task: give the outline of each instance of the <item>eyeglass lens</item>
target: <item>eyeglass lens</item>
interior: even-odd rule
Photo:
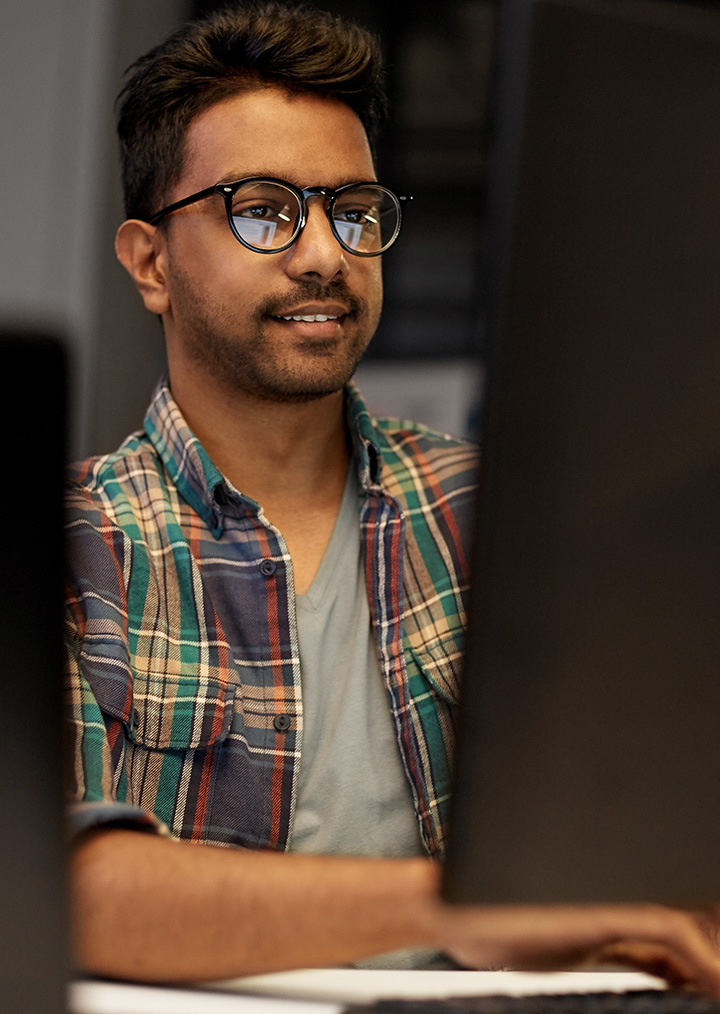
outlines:
[[[251,247],[266,251],[278,250],[294,241],[301,212],[301,203],[293,191],[278,183],[260,181],[242,185],[235,193],[232,199],[231,217],[233,229],[240,238]],[[399,222],[398,208],[392,195],[380,187],[358,186],[342,192],[334,202],[332,216],[334,229],[338,238],[349,250],[361,253],[379,253],[394,240]]]

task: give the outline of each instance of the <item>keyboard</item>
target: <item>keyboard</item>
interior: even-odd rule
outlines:
[[[720,1014],[720,1002],[695,993],[673,990],[635,990],[626,992],[601,992],[512,996],[502,995],[445,997],[438,999],[395,999],[379,1000],[367,1005],[346,1007],[343,1014]]]

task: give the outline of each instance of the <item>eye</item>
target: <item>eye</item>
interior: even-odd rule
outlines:
[[[233,217],[253,220],[287,222],[291,220],[290,210],[287,203],[282,201],[262,202],[256,201],[237,201],[233,203]]]
[[[260,250],[271,250],[282,246],[291,241],[300,215],[300,204],[293,192],[283,185],[267,181],[260,181],[240,186],[233,196],[231,212],[233,230],[240,240],[252,248]]]
[[[286,228],[289,223],[294,223],[299,213],[299,205],[295,196],[284,186],[267,181],[261,181],[240,186],[234,194],[232,201],[232,216],[236,219],[276,224],[280,228]]]
[[[378,224],[378,216],[377,209],[372,205],[362,205],[355,202],[351,204],[336,205],[334,209],[334,218],[338,221],[346,222],[363,226],[365,228],[375,228]]]

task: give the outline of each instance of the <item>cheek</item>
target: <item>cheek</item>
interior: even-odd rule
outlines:
[[[370,313],[374,324],[377,324],[381,312],[383,300],[383,290],[382,267],[379,262],[381,258],[377,258],[368,265],[370,269],[368,277],[366,296]]]
[[[172,288],[173,277],[180,282],[185,291],[191,290],[195,298],[205,302],[233,307],[251,312],[270,284],[271,268],[261,256],[246,250],[230,236],[229,243],[223,233],[215,242],[208,242],[208,237],[197,230],[195,234],[188,229],[182,248],[176,247],[170,262],[170,280]]]

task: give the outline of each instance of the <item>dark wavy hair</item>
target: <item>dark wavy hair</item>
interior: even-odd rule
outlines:
[[[160,208],[184,169],[184,140],[192,119],[216,102],[242,92],[275,85],[294,93],[313,93],[342,100],[359,115],[373,149],[386,111],[380,42],[370,32],[350,20],[306,6],[272,2],[236,4],[186,24],[128,68],[131,76],[117,97],[116,109],[126,216],[145,220]]]

